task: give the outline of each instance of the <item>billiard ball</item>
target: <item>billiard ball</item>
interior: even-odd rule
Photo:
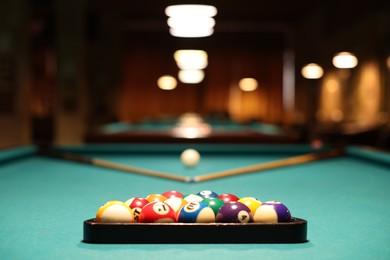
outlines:
[[[136,208],[142,208],[147,204],[150,202],[145,198],[139,197],[132,197],[125,202],[131,209]]]
[[[313,149],[319,149],[323,147],[323,142],[319,139],[315,139],[311,141],[310,144]]]
[[[218,198],[222,200],[226,203],[226,202],[237,201],[239,200],[239,196],[238,198],[236,195],[228,193],[226,193],[218,195]]]
[[[164,201],[164,202],[170,206],[174,210],[177,215],[181,209],[184,205],[188,203],[187,201],[182,198],[178,197],[171,197]]]
[[[179,213],[177,218],[178,222],[189,223],[210,223],[215,222],[215,215],[213,210],[206,203],[197,201],[193,201],[184,205],[181,209]]]
[[[190,193],[191,194],[187,194],[182,197],[184,199],[188,202],[197,201],[202,201],[203,199],[204,198],[196,194]]]
[[[206,203],[214,212],[216,216],[218,212],[222,205],[224,205],[225,202],[222,200],[216,197],[210,197],[202,200],[202,202]]]
[[[183,194],[181,192],[174,190],[171,190],[167,191],[161,194],[167,198],[174,197],[181,197],[179,198],[183,197]]]
[[[96,222],[103,223],[130,223],[134,222],[134,219],[133,214],[131,210],[126,203],[122,202],[123,201],[111,200],[113,201],[109,201],[99,208],[96,215]]]
[[[228,202],[223,205],[222,205],[217,214],[216,218],[216,222],[229,223],[246,223],[253,222],[253,216],[250,210],[245,204],[235,201],[231,202]]]
[[[141,197],[135,197],[128,199],[125,203],[128,205],[131,210],[133,214],[134,220],[134,222],[138,222],[139,215],[142,209],[145,205],[149,203],[150,202],[146,199]]]
[[[192,167],[196,166],[199,162],[201,157],[199,152],[197,150],[193,149],[185,149],[181,154],[181,160],[184,165],[188,167]]]
[[[138,222],[143,223],[171,223],[176,222],[176,214],[175,212],[169,205],[164,202],[160,201],[155,201],[149,203],[143,207],[139,216]]]
[[[149,202],[160,201],[164,201],[168,198],[166,197],[165,196],[161,194],[156,193],[154,194],[150,194],[145,197]]]
[[[204,198],[214,197],[218,197],[218,194],[212,191],[208,190],[204,190],[199,192],[196,194]]]
[[[252,214],[254,214],[256,210],[262,203],[261,201],[253,197],[243,197],[239,199],[238,202],[240,202],[244,204],[251,210]]]
[[[261,223],[272,223],[289,222],[291,219],[291,215],[289,209],[282,203],[278,201],[267,201],[262,204],[262,205],[258,207],[254,214],[254,222]]]

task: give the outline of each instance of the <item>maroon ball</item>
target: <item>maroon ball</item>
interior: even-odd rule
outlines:
[[[132,209],[136,208],[140,208],[142,209],[145,205],[149,203],[149,201],[144,198],[140,197],[133,197],[126,201],[126,204]]]
[[[128,199],[125,203],[129,206],[133,214],[133,215],[135,222],[138,222],[139,215],[143,207],[149,203],[150,202],[146,199],[141,197],[135,197]]]
[[[216,222],[229,223],[246,223],[253,222],[253,216],[249,208],[244,204],[240,202],[232,201],[234,202],[228,202],[223,205],[219,210],[216,217]]]
[[[228,193],[226,193],[218,195],[218,198],[222,200],[226,203],[226,202],[237,201],[239,200],[239,196],[238,198],[236,195]]]

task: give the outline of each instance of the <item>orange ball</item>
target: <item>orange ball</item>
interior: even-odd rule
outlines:
[[[168,198],[161,194],[149,194],[146,198],[149,202],[164,201]]]

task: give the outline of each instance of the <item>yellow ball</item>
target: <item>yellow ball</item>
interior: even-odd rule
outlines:
[[[253,197],[243,197],[239,199],[238,202],[245,204],[251,211],[253,215],[259,206],[260,207],[262,204],[263,203],[259,200]]]
[[[96,215],[96,222],[103,223],[130,223],[134,222],[134,219],[132,211],[126,203],[119,201],[114,200],[106,203],[102,206],[99,209]]]
[[[199,152],[197,150],[193,149],[185,149],[181,154],[181,160],[184,165],[188,167],[192,167],[196,166],[199,162],[201,157]]]

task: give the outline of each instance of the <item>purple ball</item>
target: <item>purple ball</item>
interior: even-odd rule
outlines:
[[[249,208],[244,204],[240,202],[228,202],[223,205],[222,205],[217,214],[216,218],[216,222],[229,223],[246,223],[253,222],[253,216]]]
[[[268,201],[264,203],[259,207],[258,207],[254,214],[254,222],[261,223],[272,223],[289,222],[291,219],[291,214],[288,208],[282,203],[278,201]]]

